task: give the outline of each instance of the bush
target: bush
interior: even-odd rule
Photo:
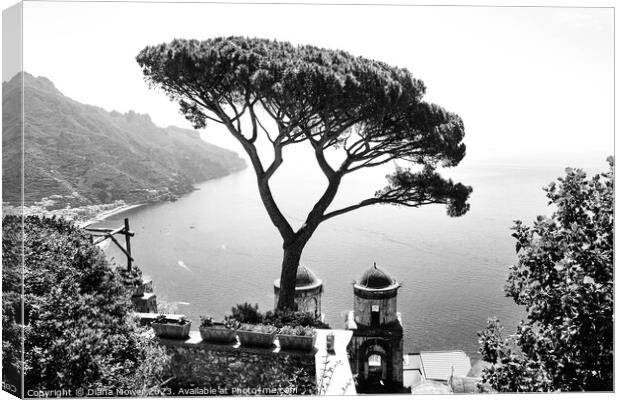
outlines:
[[[118,268],[117,271],[119,275],[124,286],[129,287],[136,287],[140,286],[143,282],[142,277],[142,271],[138,267],[134,265],[128,270],[125,268]]]
[[[492,366],[483,370],[482,379],[497,391],[521,392],[528,391],[612,391],[614,387],[614,182],[613,158],[608,158],[610,172],[598,174],[589,179],[583,170],[567,168],[565,177],[551,183],[545,190],[554,210],[550,218],[540,216],[530,227],[516,220],[513,236],[516,240],[518,263],[510,268],[505,292],[527,311],[527,318],[520,323],[515,334],[505,336],[500,322],[494,318],[480,335],[480,354]]]
[[[227,318],[221,322],[215,322],[214,318],[210,316],[201,316],[200,318],[201,322],[200,327],[202,328],[206,328],[214,326],[221,327],[233,330],[238,328],[239,324],[237,320],[231,318]]]
[[[189,321],[186,317],[182,316],[180,318],[176,319],[171,319],[167,318],[165,314],[160,314],[151,322],[154,323],[162,324],[175,325],[184,325],[188,323],[189,323]]]
[[[24,221],[23,261],[14,254],[22,250],[21,239],[13,233],[22,231],[21,216],[5,216],[3,220],[3,279],[24,274],[24,389],[43,390],[53,388],[90,388],[103,390],[152,388],[162,382],[164,368],[167,358],[155,341],[146,336],[147,328],[138,326],[120,276],[108,263],[100,249],[90,243],[90,238],[84,231],[62,219],[27,216]],[[3,286],[3,309],[17,309],[20,289],[19,285]],[[16,349],[10,337],[3,338],[3,355],[9,358],[2,361],[11,363]],[[14,314],[8,328],[22,323]],[[3,334],[7,331],[3,322]]]
[[[204,328],[213,326],[217,323],[214,322],[214,318],[210,316],[200,316],[201,323],[200,326]]]
[[[244,331],[248,331],[260,333],[265,333],[269,334],[274,333],[278,330],[278,328],[272,325],[264,324],[241,324],[240,328],[239,329]]]
[[[248,323],[253,324],[262,322],[263,316],[258,310],[258,304],[252,305],[246,302],[236,306],[232,308],[230,317],[242,323]]]
[[[326,329],[330,329],[329,325],[323,322],[310,312],[281,310],[269,311],[264,314],[258,311],[258,304],[252,305],[246,302],[232,308],[232,314],[226,318],[235,320],[240,323],[253,324],[261,323],[273,325],[280,329],[286,325],[295,327],[300,326],[308,326],[313,328]]]
[[[283,311],[277,310],[275,311],[268,311],[263,318],[263,322],[274,325],[279,328],[287,325],[295,327],[300,326],[305,326],[322,329],[330,329],[330,326],[314,316],[312,313],[299,311]]]
[[[294,326],[286,325],[279,329],[279,333],[284,335],[307,336],[313,336],[315,333],[315,329],[311,327],[307,326]]]

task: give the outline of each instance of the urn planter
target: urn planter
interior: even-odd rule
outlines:
[[[156,336],[161,338],[180,339],[184,339],[188,337],[191,326],[191,321],[185,320],[165,320],[159,317],[150,324]]]
[[[237,331],[237,333],[241,346],[254,347],[271,347],[273,346],[277,330],[275,327],[266,325],[255,325],[243,324]]]
[[[199,330],[202,340],[204,341],[222,343],[229,343],[235,340],[236,334],[235,330],[227,327],[223,324],[215,324],[208,327],[199,326]]]
[[[316,333],[310,336],[306,336],[283,334],[278,334],[278,337],[281,349],[293,350],[310,351],[313,349],[316,341]]]

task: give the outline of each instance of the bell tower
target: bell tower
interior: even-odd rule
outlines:
[[[397,294],[400,284],[388,274],[375,265],[365,271],[361,278],[353,284],[354,303],[353,310],[349,312],[346,323],[346,328],[353,331],[352,339],[349,345],[349,359],[353,373],[357,378],[357,390],[361,393],[397,393],[402,391],[403,375],[403,330],[400,314],[397,310]]]

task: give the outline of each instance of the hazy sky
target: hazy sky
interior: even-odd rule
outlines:
[[[180,38],[204,39],[218,36],[235,35],[270,38],[337,49],[407,68],[427,85],[427,99],[459,114],[465,122],[469,162],[500,158],[528,161],[556,158],[570,160],[577,156],[603,158],[613,151],[613,9],[533,8],[260,5],[94,3],[55,3],[27,2],[24,6],[24,70],[38,76],[47,76],[66,95],[78,101],[124,112],[130,110],[149,114],[157,125],[191,127],[164,94],[147,88],[134,57],[144,46]],[[206,132],[209,140],[240,151],[236,144],[219,132]]]

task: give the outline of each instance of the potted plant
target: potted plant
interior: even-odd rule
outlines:
[[[263,324],[241,324],[237,332],[241,346],[271,347],[273,344],[277,330],[276,326]]]
[[[133,266],[129,269],[123,268],[118,269],[121,281],[126,288],[131,291],[132,297],[139,297],[143,296],[144,292],[144,283],[142,277],[142,272],[137,266]]]
[[[313,349],[316,339],[316,332],[312,327],[306,326],[295,326],[285,325],[280,330],[278,336],[281,349],[293,349],[309,351]]]
[[[156,336],[163,338],[182,339],[188,337],[191,325],[191,322],[183,316],[178,319],[168,319],[165,314],[160,314],[151,324],[151,325]]]
[[[201,316],[201,323],[199,330],[202,340],[207,341],[223,343],[229,343],[235,340],[236,332],[236,328],[238,327],[239,323],[233,319],[227,319],[223,322],[215,322],[213,318],[209,316]]]

